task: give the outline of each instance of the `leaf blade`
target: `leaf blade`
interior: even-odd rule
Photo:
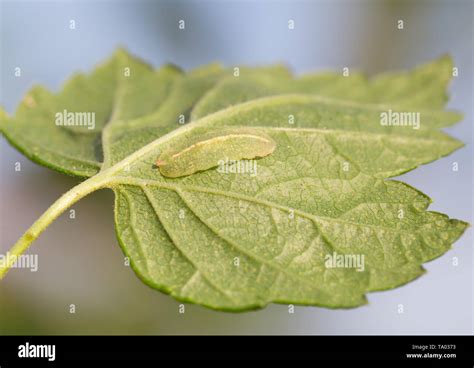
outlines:
[[[71,142],[74,160],[87,157],[99,167],[72,171],[65,154],[43,160],[46,150],[35,156],[30,154],[29,132],[7,126],[10,118],[0,112],[2,132],[36,160],[69,173],[94,176],[66,194],[32,226],[34,237],[28,232],[20,239],[18,249],[24,249],[67,205],[94,190],[107,187],[115,192],[115,220],[117,237],[135,272],[144,282],[181,300],[220,310],[237,311],[260,308],[272,302],[342,308],[355,307],[366,303],[367,292],[393,288],[413,280],[424,272],[422,264],[444,254],[463,233],[468,224],[428,210],[430,198],[404,183],[387,179],[448,154],[461,146],[460,142],[439,131],[461,119],[460,115],[442,109],[446,101],[445,91],[452,62],[446,58],[408,72],[381,76],[370,81],[354,72],[349,79],[335,74],[322,74],[293,79],[285,68],[241,69],[242,77],[226,77],[230,72],[214,64],[182,75],[176,68],[168,67],[155,71],[137,61],[138,82],[125,88],[117,85],[117,76],[132,60],[120,50],[105,68],[95,72],[108,83],[88,83],[87,77],[77,75],[56,98],[44,90],[37,90],[38,99],[26,98],[14,119],[25,127],[29,116],[35,120],[35,129],[41,129],[49,114],[60,106],[87,108],[91,99],[95,101],[105,85],[113,86],[107,95],[108,102],[97,107],[99,116],[97,133],[64,126],[57,142]],[[276,143],[276,150],[257,161],[258,175],[233,172],[224,173],[210,169],[174,178],[165,177],[153,166],[161,152],[183,149],[182,142],[201,142],[209,131],[243,131],[250,130],[269,137]],[[413,108],[422,114],[420,127],[383,125],[381,119],[384,112],[403,113]],[[161,88],[152,99],[144,101],[146,91],[158,83],[151,76],[160,75]],[[331,263],[340,256],[349,257],[354,263],[340,267]],[[182,115],[192,122],[174,131],[177,118]],[[104,160],[95,151],[103,148]],[[49,147],[45,138],[39,148]],[[74,145],[77,138],[85,141]]]

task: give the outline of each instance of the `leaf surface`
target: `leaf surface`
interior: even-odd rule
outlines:
[[[201,128],[245,124],[258,116],[259,127],[277,143],[275,153],[258,160],[258,175],[224,174],[211,170],[176,179],[161,177],[152,169],[156,151],[167,149],[176,138],[168,136],[150,146],[124,171],[116,173],[116,223],[117,233],[125,252],[135,261],[134,268],[150,285],[170,293],[179,300],[192,301],[217,309],[237,310],[261,307],[270,302],[306,304],[333,307],[352,307],[365,303],[365,292],[392,288],[410,281],[423,273],[421,264],[443,254],[464,231],[466,224],[439,214],[426,211],[429,201],[427,197],[403,183],[383,179],[430,161],[455,149],[459,143],[435,131],[420,131],[419,136],[374,129],[372,124],[365,124],[365,116],[349,125],[357,127],[357,131],[351,131],[348,126],[333,124],[332,129],[318,127],[316,123],[322,107],[311,99],[307,117],[316,127],[299,129],[275,126],[278,101],[283,101],[283,108],[302,109],[288,96],[279,96],[235,106],[194,122]],[[335,255],[364,256],[365,266],[362,272],[354,268],[326,268],[327,256]],[[177,132],[181,135],[193,134],[193,130]],[[172,269],[171,260],[181,266]]]
[[[359,306],[366,303],[366,292],[395,288],[423,274],[422,264],[444,254],[465,230],[467,223],[427,210],[431,199],[412,187],[390,178],[451,153],[463,144],[439,130],[460,120],[460,114],[444,110],[451,60],[445,57],[407,73],[392,73],[368,80],[355,72],[348,77],[325,73],[293,78],[285,67],[241,68],[239,77],[215,64],[183,74],[169,66],[155,71],[147,67],[133,85],[122,82],[107,95],[110,102],[98,120],[97,132],[51,126],[51,138],[42,137],[37,146],[29,146],[26,118],[31,115],[30,125],[47,126],[52,111],[82,98],[95,95],[107,75],[111,84],[124,63],[113,72],[116,55],[103,71],[104,77],[90,77],[90,83],[70,82],[76,95],[74,99],[66,99],[67,87],[56,98],[49,93],[42,99],[34,98],[34,107],[21,107],[13,118],[2,116],[2,130],[7,137],[39,162],[67,172],[86,176],[96,174],[65,195],[33,225],[14,247],[16,253],[23,251],[64,208],[88,193],[101,188],[111,188],[115,194],[115,226],[118,240],[138,276],[146,283],[178,299],[221,310],[238,311],[262,307],[271,302],[322,306],[334,308]],[[381,115],[389,111],[396,116],[410,111],[419,113],[419,127],[381,124]],[[216,160],[227,155],[232,159],[262,157],[255,161],[242,160],[253,170],[223,172],[214,168]],[[70,163],[63,152],[55,156],[59,142],[73,145]],[[155,164],[182,158],[169,175]],[[85,161],[95,164],[73,171],[70,165]],[[264,137],[272,146],[260,146],[255,137]],[[155,86],[157,93],[144,102]],[[100,146],[102,150],[101,159],[95,150]],[[186,125],[178,127],[183,116]],[[45,147],[53,150],[51,159]]]
[[[250,72],[244,73],[238,78],[227,77],[222,79],[217,86],[204,96],[194,108],[192,114],[193,120],[232,105],[257,98],[271,95],[301,93],[333,98],[349,101],[377,104],[415,109],[432,109],[443,108],[448,99],[446,88],[452,76],[453,61],[449,56],[444,56],[432,62],[420,66],[409,72],[394,72],[382,74],[370,79],[358,72],[350,72],[347,77],[340,73],[332,72],[309,74],[294,79],[290,74],[283,74],[268,76]]]

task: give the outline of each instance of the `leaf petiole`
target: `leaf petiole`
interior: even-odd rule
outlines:
[[[0,264],[0,280],[4,278],[9,269],[13,267],[18,257],[27,250],[33,241],[37,239],[42,232],[69,207],[90,193],[100,189],[104,188],[109,180],[107,175],[99,174],[88,179],[74,187],[64,194],[49,207],[33,224],[21,237],[7,253],[9,257],[5,257],[5,261]]]

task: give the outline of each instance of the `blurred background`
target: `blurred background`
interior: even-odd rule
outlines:
[[[10,114],[33,83],[41,83],[56,92],[73,71],[88,71],[111,54],[117,46],[123,46],[156,67],[169,61],[187,69],[216,60],[228,66],[239,64],[255,65],[284,62],[296,73],[324,69],[340,69],[346,66],[354,67],[370,75],[387,70],[411,68],[446,53],[452,54],[459,71],[451,86],[449,108],[462,111],[466,119],[446,131],[467,143],[465,147],[449,156],[404,175],[402,179],[434,199],[430,208],[473,223],[473,109],[473,1],[463,1],[223,1],[7,1],[1,0],[1,74],[0,103]],[[425,265],[427,275],[401,288],[369,294],[367,306],[351,310],[334,310],[297,306],[293,315],[285,305],[270,305],[265,310],[236,314],[211,311],[199,306],[187,305],[185,314],[178,313],[179,302],[144,285],[125,264],[113,230],[113,195],[106,190],[91,195],[74,206],[76,218],[71,220],[67,213],[50,226],[28,251],[39,256],[39,272],[15,269],[0,284],[0,334],[473,334],[473,258],[471,229],[442,257]],[[77,181],[32,163],[0,138],[0,254],[4,253],[46,208]],[[178,31],[179,19],[186,21],[186,31]],[[15,67],[22,67],[22,77],[14,77]],[[288,30],[288,19],[295,21],[295,30]],[[404,20],[404,30],[397,30],[397,20]],[[452,172],[452,162],[458,162],[459,172]],[[69,29],[70,19],[75,21],[76,29]],[[21,171],[15,171],[15,162],[21,163]],[[73,303],[75,314],[69,312]]]

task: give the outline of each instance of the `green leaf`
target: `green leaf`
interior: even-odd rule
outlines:
[[[239,78],[228,77],[224,79],[211,91],[198,102],[191,115],[195,119],[232,105],[260,97],[281,94],[295,93],[314,94],[319,96],[332,97],[347,101],[362,102],[417,109],[426,109],[442,108],[447,101],[446,88],[452,76],[453,62],[449,56],[444,56],[434,61],[421,66],[409,72],[394,72],[380,75],[368,80],[363,74],[351,71],[348,76],[333,72],[310,74],[294,79],[288,74],[283,74],[268,76],[250,72],[241,74]]]
[[[67,82],[58,94],[53,94],[43,87],[37,86],[27,93],[15,114],[14,118],[2,119],[1,125],[3,134],[14,146],[34,161],[64,173],[82,177],[94,176],[100,169],[103,158],[101,136],[104,128],[118,119],[130,119],[150,113],[158,108],[168,94],[173,82],[181,73],[175,66],[165,66],[156,71],[141,61],[133,57],[120,48],[112,57],[88,75],[76,74]],[[57,125],[57,114],[64,115],[64,110],[68,113],[94,113],[94,125],[75,126]],[[154,94],[148,94],[151,89]]]
[[[369,81],[354,73],[349,78],[326,73],[293,78],[284,67],[258,68],[240,68],[239,77],[214,65],[176,76],[159,103],[138,101],[116,111],[136,111],[133,106],[154,106],[154,110],[142,108],[143,116],[124,112],[102,125],[101,140],[105,159],[99,172],[64,195],[23,235],[10,252],[15,255],[21,254],[60,213],[73,203],[89,193],[102,188],[111,188],[115,194],[115,221],[117,237],[135,272],[145,283],[178,299],[221,310],[238,311],[263,307],[270,302],[322,306],[334,308],[359,306],[366,303],[366,292],[395,288],[423,274],[422,264],[444,254],[463,233],[468,224],[428,210],[430,199],[417,190],[401,182],[387,179],[452,152],[463,144],[438,130],[459,120],[459,114],[443,110],[450,60],[443,58],[411,72],[377,77]],[[216,160],[227,155],[232,159],[263,157],[255,161],[247,161],[243,171],[214,169]],[[419,125],[386,125],[381,118],[390,111],[396,117],[408,112],[419,113]],[[13,136],[11,125],[19,119],[16,115],[1,126],[9,140],[22,139],[21,129]],[[174,164],[171,176],[156,167],[157,158]],[[91,133],[69,129],[68,134],[88,137]],[[181,115],[191,122],[174,130]],[[181,162],[172,162],[184,152],[190,154]],[[7,273],[10,263],[0,268],[0,275]],[[62,139],[58,132],[51,140]],[[46,126],[40,115],[35,118]]]
[[[160,108],[150,114],[131,120],[121,120],[107,127],[103,135],[104,154],[105,158],[103,168],[104,169],[118,162],[145,145],[186,123],[189,119],[189,113],[194,105],[226,72],[219,64],[211,64],[194,70],[176,80]]]
[[[235,78],[230,70],[226,70],[217,64],[210,64],[191,71],[175,82],[169,95],[159,109],[153,113],[133,120],[121,121],[114,124],[105,131],[103,140],[107,140],[105,151],[106,162],[103,166],[104,168],[118,162],[141,147],[188,122],[192,119],[190,113],[197,102],[213,88],[215,84],[227,76]],[[252,68],[240,67],[241,71],[249,74],[266,76],[267,78],[285,76],[290,76],[289,72],[285,67],[277,65],[276,66]]]

